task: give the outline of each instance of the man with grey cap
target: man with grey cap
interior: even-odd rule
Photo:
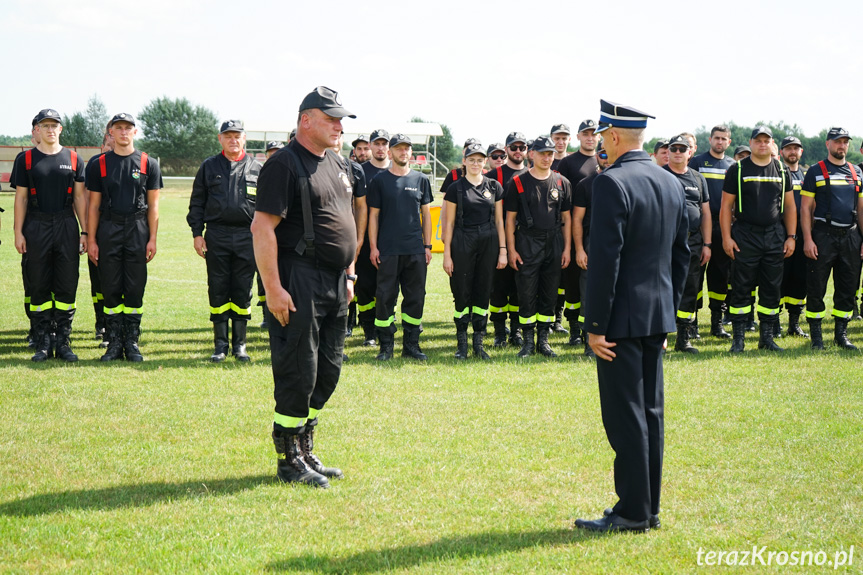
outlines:
[[[826,314],[824,300],[827,284],[832,271],[834,290],[833,300],[834,342],[838,347],[849,350],[858,349],[848,340],[847,325],[853,314],[855,293],[860,281],[860,263],[863,253],[859,229],[863,229],[863,174],[846,158],[851,139],[848,130],[834,126],[828,131],[826,139],[827,157],[811,167],[804,178],[801,194],[802,198],[800,219],[807,263],[807,306],[806,315],[810,328],[812,349],[823,349],[821,323]]]
[[[738,145],[734,150],[732,158],[735,162],[741,160],[750,156],[751,154],[751,150],[749,146],[745,145]]]
[[[500,143],[494,143],[489,145],[486,152],[488,158],[487,165],[487,169],[489,177],[494,177],[494,173],[506,163],[506,153],[504,144]]]
[[[789,258],[785,259],[782,288],[782,302],[787,310],[789,318],[787,332],[791,336],[808,337],[799,324],[806,298],[807,266],[803,242],[796,242],[794,254]],[[785,136],[780,145],[780,153],[783,162],[790,173],[798,217],[797,229],[802,230],[800,223],[801,209],[801,193],[805,172],[800,166],[800,162],[803,152],[803,147],[800,139],[794,136]],[[778,331],[776,337],[782,336]]]
[[[251,295],[255,268],[254,253],[250,226],[254,216],[257,182],[261,166],[253,157],[245,152],[246,136],[242,120],[228,120],[222,123],[218,137],[222,152],[203,161],[193,183],[187,220],[192,232],[195,252],[206,261],[210,314],[214,335],[214,351],[210,359],[214,362],[224,362],[229,351],[228,322],[232,322],[230,352],[237,360],[245,362],[251,360],[246,351],[247,323],[251,316]]]
[[[688,226],[683,185],[672,174],[658,168],[642,148],[648,113],[602,100],[598,129],[611,165],[592,181],[592,215],[585,320],[591,346],[596,355],[602,418],[609,442],[615,452],[614,471],[615,489],[620,500],[598,520],[576,520],[576,527],[594,531],[643,531],[658,527],[664,441],[664,413],[663,346],[667,333],[673,330],[689,263]]]
[[[571,138],[570,128],[567,124],[561,123],[552,126],[550,133],[550,137],[555,145],[554,156],[551,169],[554,171],[559,171],[559,166],[562,160],[568,155],[567,151]]]
[[[669,140],[665,139],[661,139],[654,144],[654,160],[659,167],[664,167],[669,161]]]
[[[313,452],[315,431],[320,413],[337,386],[342,365],[348,303],[353,297],[356,237],[352,206],[351,176],[345,162],[332,150],[342,134],[342,117],[355,117],[342,106],[337,92],[320,85],[307,95],[300,104],[296,137],[262,167],[260,172],[255,215],[251,227],[257,265],[265,287],[270,315],[269,329],[274,386],[275,410],[272,436],[278,457],[277,474],[281,481],[328,488],[330,478],[342,478],[341,470],[324,466]]]
[[[362,164],[371,159],[372,156],[369,138],[363,134],[361,134],[351,142],[356,163]]]

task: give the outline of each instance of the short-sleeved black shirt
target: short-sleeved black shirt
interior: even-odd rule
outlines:
[[[528,201],[528,209],[533,220],[533,230],[549,230],[559,227],[558,220],[558,214],[572,210],[572,192],[569,180],[559,174],[552,172],[550,176],[544,180],[535,179],[528,171],[518,175],[521,184]],[[504,201],[504,209],[508,212],[516,212],[518,225],[527,227],[527,220],[522,208],[522,202],[514,177],[509,183],[506,190]]]
[[[501,184],[505,190],[513,175],[527,171],[529,168],[525,167],[520,169],[511,168],[508,164],[504,163],[500,168],[496,168],[487,172],[485,175],[489,178],[496,181]]]
[[[66,148],[61,149],[58,153],[49,155],[42,152],[34,147],[31,151],[31,168],[29,177],[26,168],[26,152],[20,154],[16,157],[14,171],[16,180],[13,185],[28,188],[28,199],[31,193],[30,178],[35,187],[37,208],[27,208],[47,213],[56,213],[64,210],[74,182],[84,182],[84,162],[78,157],[73,171],[72,162],[72,151]]]
[[[503,187],[495,180],[484,177],[480,185],[474,186],[465,178],[461,178],[449,186],[444,197],[445,201],[458,205],[458,195],[462,194],[462,212],[456,214],[456,226],[459,222],[459,215],[464,226],[475,226],[492,222],[496,203],[503,200]]]
[[[365,174],[365,178],[366,190],[371,181],[376,175],[380,173],[388,170],[388,167],[384,168],[380,168],[372,164],[370,160],[365,162],[361,166]]]
[[[737,199],[735,213],[737,220],[756,226],[769,226],[781,221],[784,205],[783,188],[785,192],[792,191],[792,183],[788,171],[776,160],[763,167],[757,165],[748,157],[730,166],[726,173],[723,188],[723,193],[734,195]],[[742,185],[742,193],[738,193],[738,180]],[[738,174],[738,164],[741,168]]]
[[[162,190],[163,184],[160,168],[156,160],[148,155],[146,175],[141,174],[141,165],[142,151],[136,150],[127,156],[121,156],[112,151],[105,153],[106,176],[101,178],[101,167],[98,159],[88,163],[86,174],[86,188],[92,192],[101,193],[100,213],[109,212],[121,215],[130,215],[147,206],[146,190]]]
[[[863,196],[863,190],[858,190],[861,175],[854,165],[847,162],[842,166],[837,166],[825,159],[824,163],[828,177],[826,181],[818,162],[812,165],[809,169],[803,181],[801,194],[815,199],[815,208],[813,216],[816,221],[826,222],[829,211],[831,224],[849,228],[856,223],[853,215],[856,210],[858,198]],[[852,174],[851,169],[856,170],[856,181]]]
[[[360,164],[352,160],[346,160],[350,163],[353,176],[353,198],[361,198],[366,196],[367,192],[366,174]]]
[[[314,235],[315,257],[318,266],[329,269],[338,270],[347,268],[353,259],[356,248],[356,230],[352,209],[353,188],[346,170],[345,162],[329,149],[323,158],[315,155],[302,146],[297,140],[293,140],[284,148],[275,153],[262,167],[258,180],[256,210],[283,218],[275,230],[280,256],[294,256],[296,247],[303,239],[304,228],[301,196],[299,191],[297,167],[293,163],[288,148],[296,153],[310,179],[310,196]]]
[[[583,179],[595,173],[598,163],[595,155],[590,156],[583,154],[578,150],[562,159],[557,169],[558,172],[569,180],[572,186],[576,186]]]
[[[702,218],[702,203],[709,203],[709,194],[706,180],[702,174],[692,168],[688,168],[685,173],[679,174],[673,171],[669,165],[665,165],[664,169],[678,178],[683,185],[685,191],[686,209],[689,222],[689,233],[699,230]]]
[[[397,176],[388,170],[374,177],[370,183],[367,195],[368,208],[379,208],[377,247],[382,256],[425,254],[422,232],[421,206],[431,203],[433,199],[429,179],[419,172],[411,171],[406,176]]]
[[[583,237],[588,236],[590,231],[591,206],[592,202],[592,186],[593,182],[600,172],[596,172],[581,180],[575,188],[573,195],[573,206],[578,207],[585,208],[585,213],[582,221]]]
[[[704,176],[707,182],[710,200],[711,218],[718,221],[721,204],[722,192],[725,180],[725,175],[729,167],[736,163],[730,158],[723,155],[723,159],[716,159],[708,151],[691,158],[689,163],[689,167],[698,171]]]

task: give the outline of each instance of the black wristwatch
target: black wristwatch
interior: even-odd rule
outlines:
[[[712,249],[712,243],[704,243],[703,246],[704,247]]]
[[[787,235],[786,239],[792,239],[796,241],[798,239],[797,234],[792,234],[794,235]]]
[[[432,245],[430,244],[428,245],[424,245],[424,248],[430,250],[432,249]]]
[[[358,278],[358,276],[353,274],[346,274],[346,279],[351,281],[356,282]]]

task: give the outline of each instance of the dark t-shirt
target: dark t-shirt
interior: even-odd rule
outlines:
[[[348,160],[350,164],[353,175],[353,197],[358,198],[365,197],[367,192],[366,175],[361,165],[353,160]]]
[[[16,187],[24,187],[28,189],[28,198],[32,197],[30,178],[36,190],[36,200],[38,208],[28,206],[28,210],[33,209],[47,213],[56,213],[64,210],[75,182],[84,182],[84,163],[79,156],[74,169],[71,163],[71,150],[64,148],[55,154],[48,155],[33,147],[31,154],[31,168],[29,177],[26,168],[26,152],[20,154],[16,157],[14,171]]]
[[[365,183],[367,188],[371,181],[376,175],[380,173],[388,170],[388,168],[379,168],[373,165],[370,161],[365,161],[361,166],[365,174]]]
[[[520,169],[516,169],[509,166],[508,164],[504,163],[500,168],[496,168],[487,172],[485,175],[489,178],[496,181],[501,184],[505,190],[513,175],[527,171],[527,167]],[[500,178],[498,175],[498,170],[500,170]]]
[[[686,209],[689,222],[689,232],[692,233],[700,229],[702,217],[702,204],[709,202],[709,196],[706,180],[703,175],[694,169],[690,168],[683,174],[678,174],[671,169],[669,165],[665,165],[664,169],[678,178],[683,185],[685,191]]]
[[[730,158],[724,155],[722,159],[716,159],[707,151],[692,158],[689,163],[689,167],[698,171],[704,176],[707,182],[710,201],[711,216],[713,220],[718,220],[721,203],[722,193],[725,180],[725,175],[729,167],[736,163]]]
[[[862,175],[857,171],[856,176],[857,182],[852,176],[851,170],[854,164],[848,163],[842,166],[837,166],[825,160],[824,164],[827,171],[829,181],[825,181],[823,173],[818,163],[812,165],[805,176],[802,186],[801,194],[815,199],[814,220],[826,222],[828,212],[830,213],[831,225],[850,227],[855,223],[854,215],[859,197],[863,197],[863,190],[858,189],[858,184]]]
[[[484,177],[482,183],[477,186],[472,185],[466,178],[461,178],[449,186],[444,197],[445,201],[458,205],[458,195],[462,194],[462,211],[456,213],[456,226],[459,226],[459,215],[464,226],[475,226],[493,222],[494,208],[496,202],[503,200],[504,191],[502,186],[495,180]]]
[[[424,254],[421,215],[421,206],[431,203],[433,199],[429,178],[419,172],[413,171],[404,176],[397,176],[388,170],[377,175],[370,183],[367,196],[368,208],[379,208],[377,247],[382,256]]]
[[[791,178],[787,170],[776,160],[763,167],[757,165],[748,157],[740,161],[741,170],[738,175],[738,163],[734,163],[727,170],[723,187],[723,193],[734,195],[737,199],[735,213],[737,220],[756,226],[769,226],[781,221],[784,204],[783,189],[787,192],[792,190]],[[738,194],[738,179],[742,185],[742,194]]]
[[[441,194],[445,194],[448,190],[450,186],[453,182],[463,178],[464,174],[463,168],[459,167],[459,168],[453,170],[449,170],[443,182],[439,191]],[[454,178],[453,172],[455,172],[455,176]]]
[[[518,175],[527,200],[528,208],[532,217],[534,230],[551,230],[559,227],[557,214],[570,211],[572,207],[572,194],[570,182],[564,177],[553,172],[546,180],[539,180],[533,177],[528,171]],[[514,177],[509,183],[506,190],[504,201],[504,207],[507,212],[517,212],[517,221],[520,226],[528,227],[527,219],[522,207],[522,203]]]
[[[121,215],[130,215],[147,206],[146,190],[162,190],[163,184],[160,168],[156,160],[148,156],[146,175],[142,175],[140,170],[142,153],[139,149],[129,155],[121,156],[112,151],[105,153],[106,176],[102,178],[100,172],[100,163],[98,159],[88,163],[86,174],[86,188],[92,192],[101,193],[100,213],[109,212]]]
[[[573,153],[561,160],[557,171],[569,180],[572,186],[576,186],[583,179],[595,173],[598,163],[595,155],[589,156],[578,151]]]
[[[588,236],[590,231],[591,206],[592,202],[592,185],[599,172],[596,172],[581,180],[575,188],[573,195],[573,206],[585,208],[585,213],[582,222],[583,234],[583,238]]]
[[[314,234],[315,258],[318,265],[324,268],[338,270],[347,268],[353,259],[356,248],[356,230],[352,209],[353,188],[346,170],[345,162],[329,149],[323,157],[316,156],[307,150],[297,141],[293,140],[284,148],[275,153],[262,167],[258,180],[256,210],[273,215],[278,215],[283,218],[275,230],[280,256],[297,256],[295,249],[301,241],[305,246],[303,235],[304,231],[302,201],[298,183],[298,173],[288,149],[295,151],[309,178],[310,200]]]

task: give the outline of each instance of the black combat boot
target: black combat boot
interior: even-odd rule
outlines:
[[[730,339],[732,336],[723,328],[722,314],[722,310],[711,310],[711,336],[723,339]]]
[[[808,320],[811,338],[811,349],[816,350],[824,350],[822,330],[822,320],[819,318],[809,318]]]
[[[774,342],[775,324],[778,320],[778,316],[768,317],[762,317],[760,319],[759,332],[760,334],[758,346],[758,350],[764,350],[776,352],[784,351]]]
[[[123,319],[121,315],[110,315],[106,317],[106,332],[108,341],[108,345],[104,355],[99,359],[103,361],[121,360],[124,358],[123,339]]]
[[[56,344],[56,350],[55,354],[58,359],[69,362],[78,362],[78,356],[72,351],[70,339],[71,333],[71,318],[64,318],[58,322]]]
[[[107,338],[105,336],[106,332],[105,323],[105,318],[103,314],[97,311],[96,314],[95,326],[94,335],[94,339],[100,342],[100,347],[102,342],[106,341]]]
[[[517,354],[517,358],[525,358],[535,354],[534,332],[534,326],[522,326],[523,337],[523,341],[521,349]]]
[[[123,344],[124,353],[127,361],[136,362],[142,362],[144,358],[141,353],[139,348],[140,326],[140,316],[135,317],[125,317],[124,325]]]
[[[250,357],[246,351],[247,329],[247,320],[233,319],[232,322],[232,354],[239,362],[250,362]]]
[[[539,324],[537,327],[537,343],[536,347],[540,354],[546,357],[557,357],[557,355],[551,348],[548,340],[550,332],[550,326],[547,324]]]
[[[375,327],[373,322],[363,322],[362,327],[364,334],[364,340],[362,345],[368,347],[372,347],[377,345],[375,334]]]
[[[226,359],[229,350],[228,329],[228,320],[223,321],[218,321],[213,323],[214,339],[214,352],[211,356],[210,360],[217,363],[222,362]]]
[[[569,329],[570,336],[568,341],[568,345],[575,346],[581,345],[583,342],[581,335],[581,324],[578,322],[570,322],[570,331]]]
[[[503,320],[496,320],[493,322],[494,328],[494,347],[499,348],[506,347],[507,343],[506,323],[504,318]]]
[[[487,360],[491,357],[485,352],[483,340],[484,340],[484,330],[478,330],[473,333],[472,343],[473,353],[474,357],[478,358],[482,360]]]
[[[50,334],[43,328],[37,327],[33,337],[35,353],[31,358],[32,361],[37,362],[43,362],[49,358],[49,352],[51,344],[50,339]]]
[[[294,434],[285,429],[279,430],[273,429],[272,436],[275,448],[278,455],[277,464],[277,475],[279,480],[286,483],[298,483],[321,488],[329,488],[329,482],[327,478],[312,469],[306,461],[299,442],[298,429]]]
[[[425,361],[428,359],[427,355],[423,353],[419,345],[419,339],[420,331],[418,327],[405,327],[403,335],[403,344],[402,357],[409,357],[421,361]]]
[[[376,356],[376,360],[383,361],[387,361],[393,359],[394,349],[394,334],[378,329],[377,333],[380,346],[379,354]]]
[[[701,339],[699,331],[698,322],[698,311],[696,310],[693,321],[689,323],[689,330],[690,340],[697,341]]]
[[[522,328],[520,322],[517,312],[510,312],[510,320],[511,328],[509,334],[509,344],[520,348],[523,344]]]
[[[834,342],[839,347],[846,350],[857,350],[857,347],[852,344],[848,338],[847,333],[848,319],[835,317],[834,322]]]
[[[800,311],[794,310],[789,309],[789,318],[787,331],[787,335],[792,336],[796,336],[806,338],[810,337],[801,329],[799,323],[800,315]]]
[[[457,325],[457,349],[454,357],[459,360],[467,359],[468,354],[467,333],[467,324],[463,325]]]
[[[328,479],[339,479],[343,478],[343,473],[339,468],[325,467],[317,456],[312,453],[314,446],[314,436],[315,428],[318,423],[317,417],[307,421],[303,430],[298,436],[298,442],[302,452],[303,458],[307,464],[312,470]]]
[[[556,308],[555,313],[555,319],[551,329],[554,333],[561,333],[565,334],[570,332],[562,326],[563,312],[563,303],[559,302]],[[563,298],[560,295],[559,298]]]
[[[677,321],[677,336],[674,349],[681,352],[695,354],[699,353],[698,349],[693,346],[690,341],[691,333],[691,323],[684,321]]]
[[[738,317],[732,322],[733,338],[731,347],[729,351],[732,353],[739,353],[744,351],[745,345],[746,319],[745,317]]]
[[[759,327],[757,322],[755,320],[754,311],[750,311],[746,316],[746,331],[753,332],[758,331]]]
[[[777,314],[774,319],[773,323],[774,331],[773,335],[774,339],[779,339],[783,337],[780,314]],[[781,314],[781,307],[780,312]]]

